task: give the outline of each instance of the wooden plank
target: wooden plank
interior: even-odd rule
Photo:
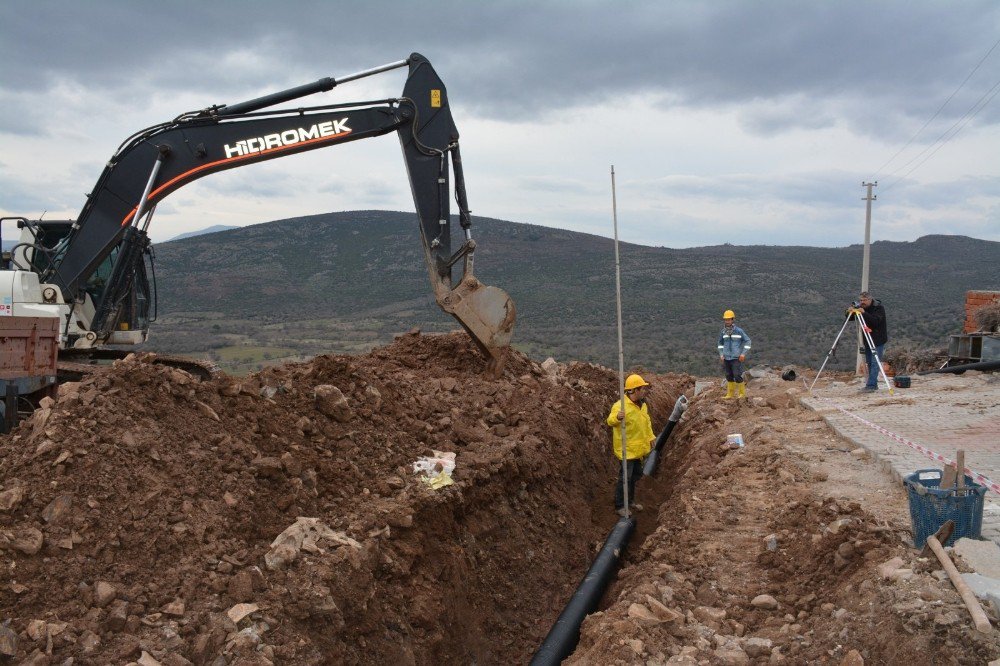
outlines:
[[[942,477],[939,488],[946,489],[951,488],[955,484],[957,476],[957,467],[954,465],[946,465],[944,468]]]
[[[964,491],[965,487],[965,454],[964,450],[958,450],[956,456],[957,476],[956,483],[958,491]]]
[[[938,540],[936,536],[928,536],[927,544],[941,563],[949,578],[958,592],[969,611],[977,631],[986,634],[991,633],[992,627],[981,605],[968,585],[964,580]]]

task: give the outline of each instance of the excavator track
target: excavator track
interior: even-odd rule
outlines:
[[[105,371],[109,367],[109,363],[124,358],[134,352],[104,349],[64,353],[57,365],[59,381],[78,381],[86,376]],[[176,368],[186,371],[204,381],[208,381],[223,374],[222,370],[213,362],[180,356],[155,354],[150,353],[148,360],[153,363]]]

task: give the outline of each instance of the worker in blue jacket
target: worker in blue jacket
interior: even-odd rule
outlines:
[[[742,365],[751,347],[751,340],[744,330],[735,324],[735,314],[733,310],[726,310],[723,314],[724,327],[720,335],[718,343],[718,353],[725,369],[727,382],[727,391],[723,399],[732,399],[738,388],[738,397],[743,399],[746,395],[745,384],[742,374]]]

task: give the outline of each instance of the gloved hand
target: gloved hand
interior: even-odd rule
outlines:
[[[745,361],[745,355],[743,354],[742,353],[739,357],[739,361],[741,362]]]

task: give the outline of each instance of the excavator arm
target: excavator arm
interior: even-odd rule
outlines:
[[[428,61],[416,52],[409,59],[338,79],[329,78],[234,105],[221,105],[183,114],[172,121],[143,130],[126,140],[110,160],[65,240],[55,248],[42,280],[59,286],[67,303],[78,302],[85,288],[93,299],[95,309],[91,329],[99,340],[116,327],[122,308],[135,287],[149,243],[147,229],[157,204],[174,190],[208,174],[315,149],[395,132],[400,139],[419,221],[424,254],[435,298],[441,308],[456,318],[488,358],[493,372],[498,371],[509,343],[516,317],[514,304],[503,290],[480,284],[472,271],[476,244],[472,237],[457,131],[451,115],[446,89]],[[409,73],[401,98],[359,103],[275,109],[274,105],[334,88],[338,84],[408,65]],[[461,245],[452,251],[450,201],[452,173],[462,235]],[[112,268],[95,291],[92,276],[111,256]],[[452,275],[458,264],[462,266],[460,278]]]

